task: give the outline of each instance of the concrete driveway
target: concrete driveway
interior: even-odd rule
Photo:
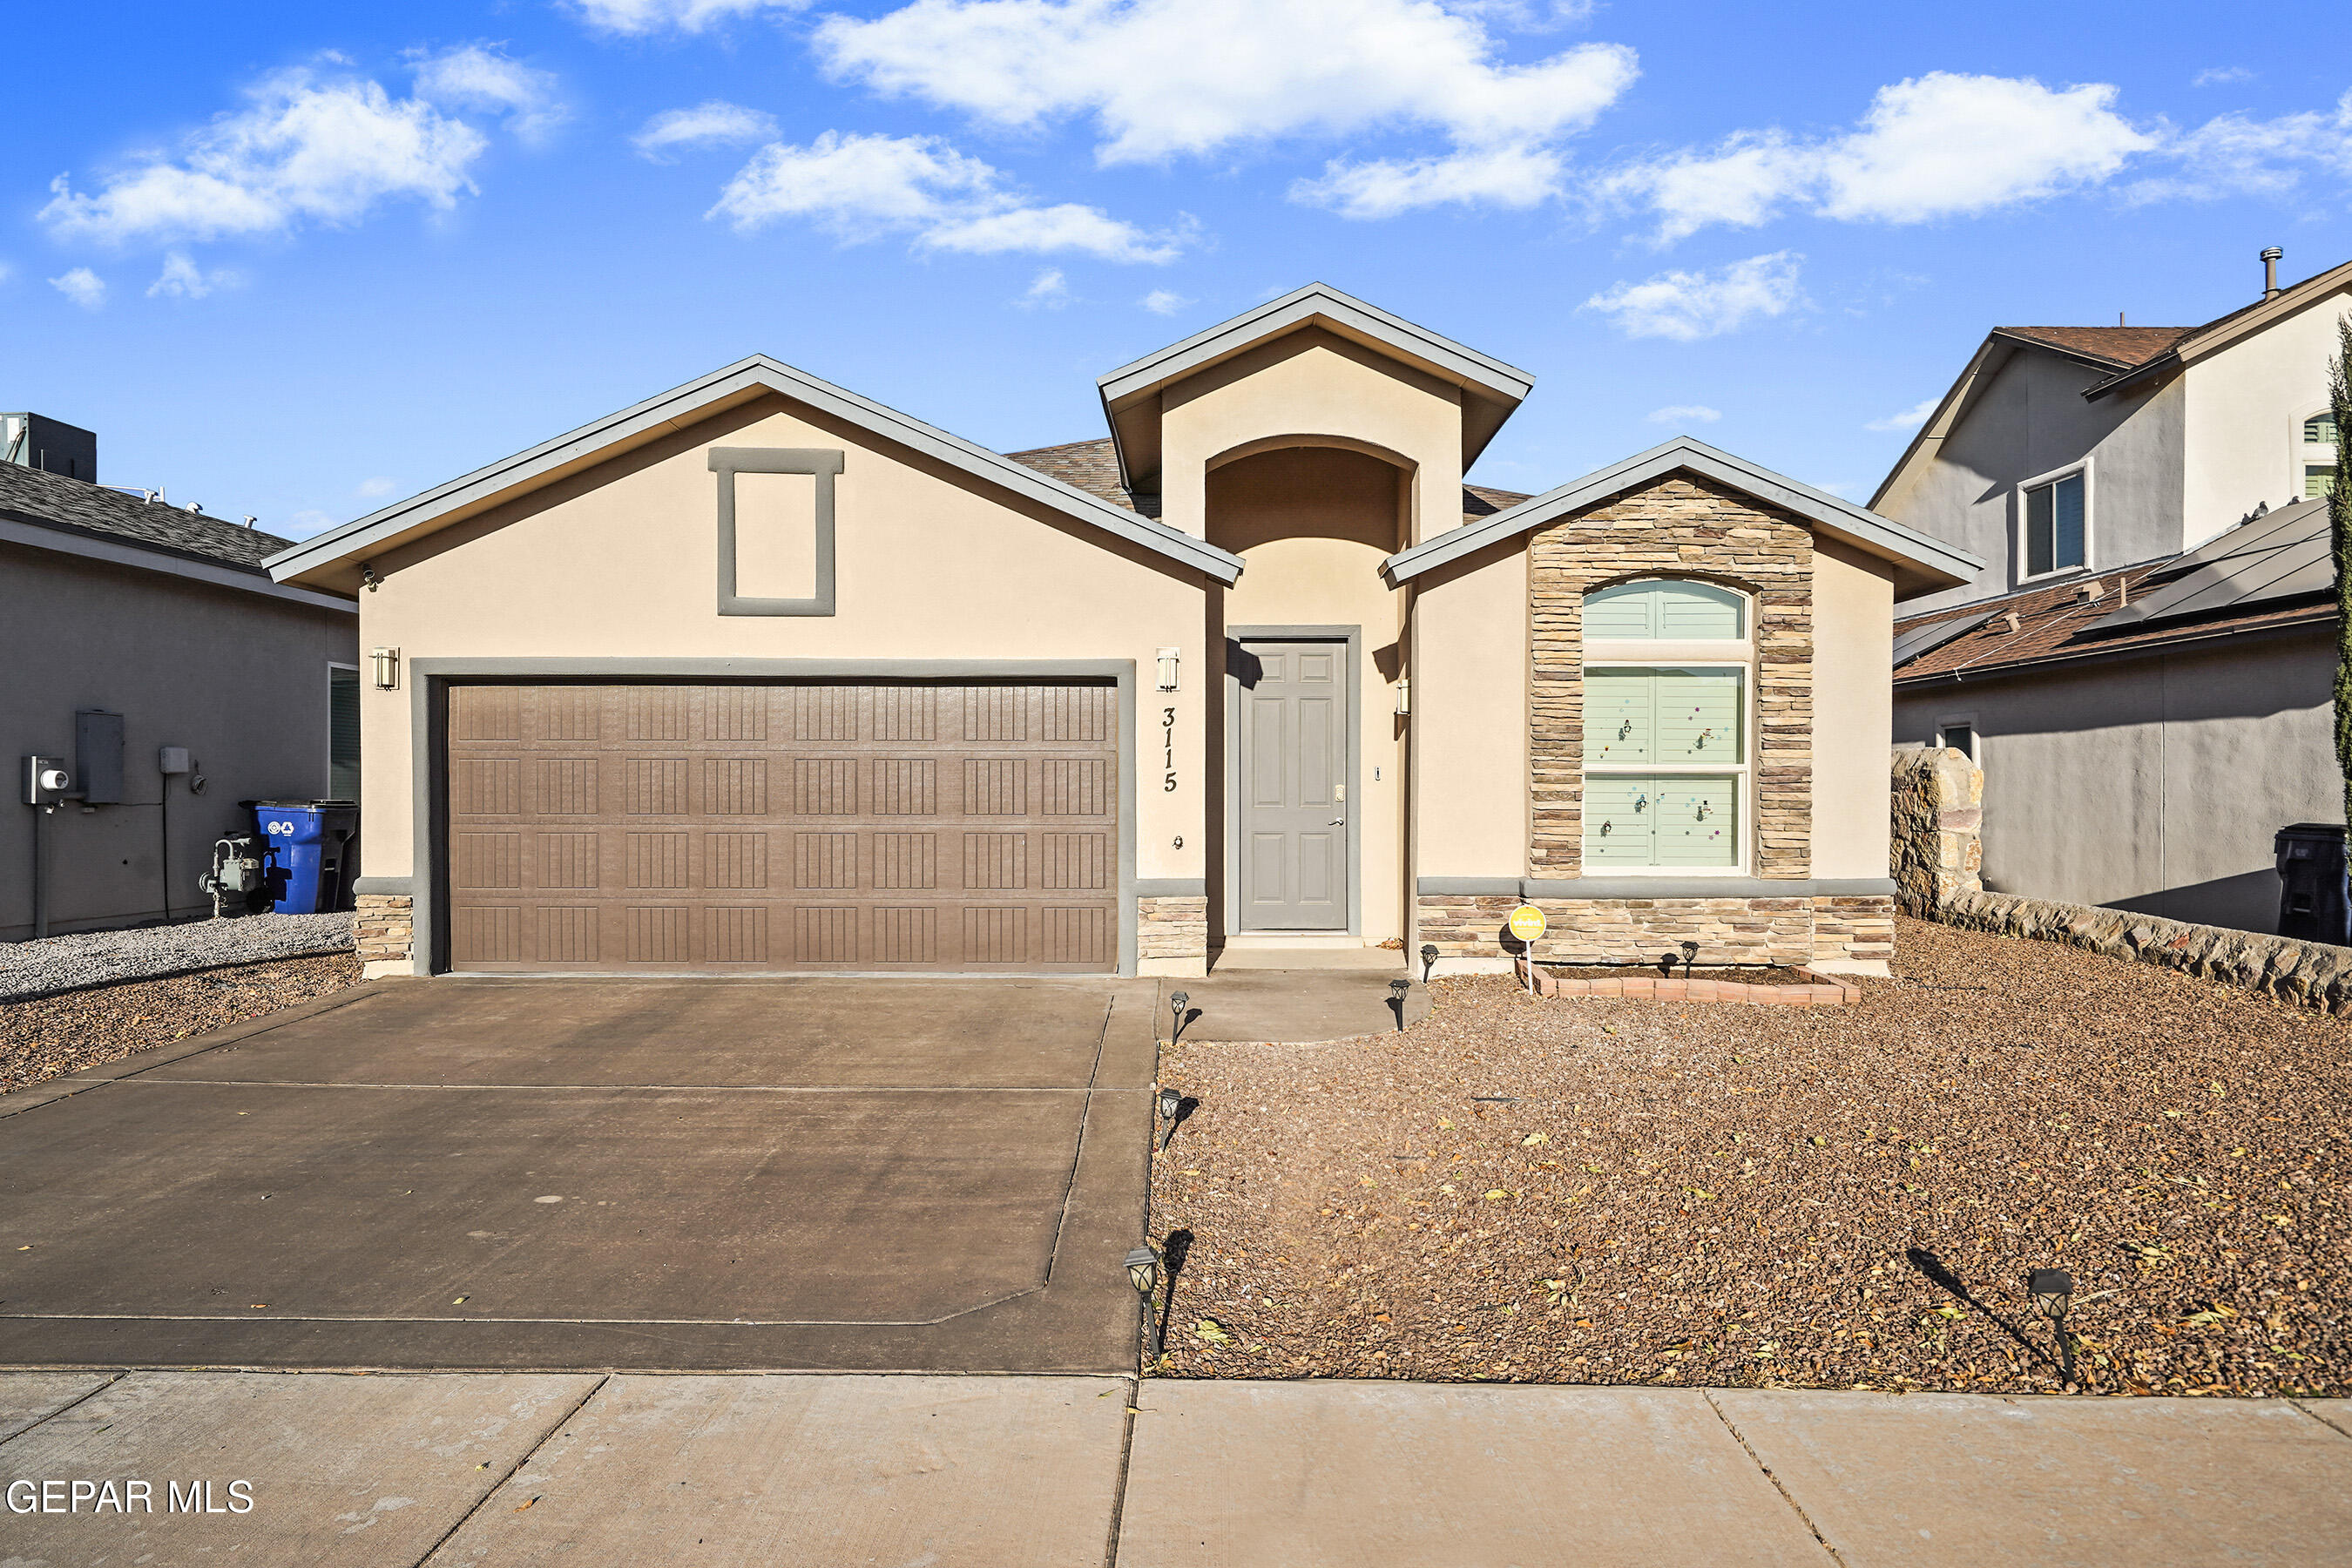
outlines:
[[[1143,1231],[1153,1053],[1150,983],[1084,980],[388,981],[0,1101],[0,1365],[216,1365],[564,1370],[612,1368],[1122,1372],[1133,1367],[1135,1306],[1120,1261]]]

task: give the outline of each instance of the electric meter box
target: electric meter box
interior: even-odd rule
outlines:
[[[72,777],[64,758],[26,754],[23,759],[21,799],[28,805],[52,807],[62,804],[72,785]]]

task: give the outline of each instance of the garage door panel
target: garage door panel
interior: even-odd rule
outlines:
[[[457,687],[449,693],[446,847],[449,961],[458,969],[734,972],[867,969],[1109,971],[1117,966],[1117,689],[1108,684],[959,683]]]

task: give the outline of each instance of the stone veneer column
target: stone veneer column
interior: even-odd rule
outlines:
[[[362,894],[356,896],[352,920],[356,953],[363,964],[392,963],[406,963],[412,959],[414,944],[414,901],[412,897]]]

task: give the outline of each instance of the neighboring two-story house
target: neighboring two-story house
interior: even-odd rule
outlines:
[[[1924,597],[1895,627],[1894,738],[1898,744],[1953,745],[1985,768],[1984,880],[1996,889],[2251,930],[2275,930],[2279,895],[2272,843],[2280,826],[2343,817],[2330,729],[2334,610],[2326,501],[2338,467],[2326,388],[2340,320],[2352,304],[2352,262],[2280,289],[2271,250],[2261,299],[2200,327],[2001,327],[1991,331],[1872,500],[1872,509],[1987,562],[1972,582]]]

